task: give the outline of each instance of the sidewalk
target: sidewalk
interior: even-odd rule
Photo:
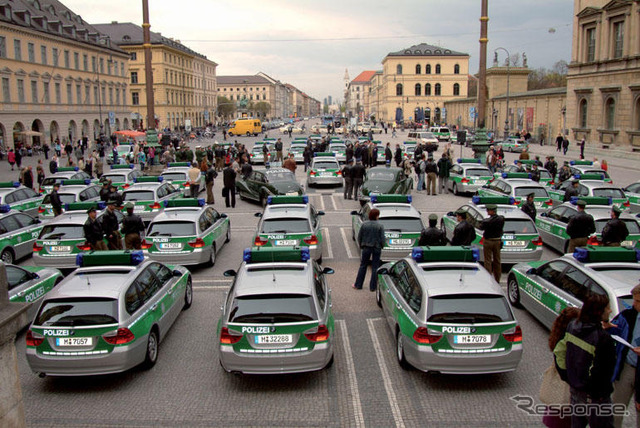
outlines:
[[[592,160],[596,158],[600,161],[606,159],[609,167],[628,169],[636,171],[640,171],[640,152],[634,152],[622,150],[594,148],[585,146],[585,160]],[[545,157],[551,155],[555,156],[557,162],[560,166],[564,160],[578,160],[580,151],[577,144],[572,143],[565,157],[561,152],[557,152],[555,144],[542,146],[535,144],[529,145],[529,152],[533,155],[540,155],[542,162],[545,163]]]

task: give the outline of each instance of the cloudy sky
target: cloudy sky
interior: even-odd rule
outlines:
[[[151,30],[176,39],[219,64],[217,75],[255,74],[261,71],[285,83],[290,83],[321,101],[328,95],[341,100],[345,68],[353,80],[361,71],[381,69],[381,61],[387,54],[423,42],[470,54],[470,72],[475,73],[478,69],[480,0],[325,0],[321,2],[309,0],[180,0],[149,0]],[[530,68],[550,67],[558,60],[570,61],[573,5],[573,0],[489,0],[489,30],[488,65],[492,64],[494,48],[503,46],[512,54],[526,52]],[[112,21],[142,23],[142,2],[138,0],[111,0],[102,2],[82,0],[61,0],[64,4],[91,24],[107,23]],[[500,52],[501,62],[506,54]]]

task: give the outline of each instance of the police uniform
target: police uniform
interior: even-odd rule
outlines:
[[[526,201],[522,206],[521,210],[526,214],[535,222],[535,221],[537,214],[537,210],[533,201],[532,202]],[[527,198],[536,196],[532,193],[527,196]]]
[[[49,196],[54,216],[58,216],[62,214],[62,203],[60,197],[58,193],[58,190],[60,186],[59,183],[55,183],[53,187],[53,189]]]
[[[484,231],[483,236],[484,240],[483,244],[484,262],[484,266],[494,277],[497,282],[500,282],[501,274],[501,256],[500,252],[502,245],[502,238],[504,225],[505,221],[503,216],[494,214],[483,220],[479,225],[479,228]],[[489,203],[486,207],[487,211],[493,210],[497,210],[497,206]]]
[[[592,216],[583,211],[581,211],[569,219],[566,231],[570,238],[568,252],[572,254],[576,247],[587,246],[588,237],[596,231],[594,220]],[[583,200],[577,200],[577,205],[583,207],[587,205]]]
[[[423,229],[420,236],[418,244],[420,246],[446,246],[446,236],[444,232],[439,228],[430,226],[426,229]],[[438,217],[434,214],[430,214],[429,217],[430,222],[437,221]]]
[[[567,187],[563,198],[563,202],[569,202],[571,199],[571,197],[578,197],[579,193],[577,188],[572,185],[579,182],[577,181],[579,180],[573,180],[571,186]]]
[[[134,205],[129,202],[123,207],[127,210],[127,214],[122,221],[122,233],[125,237],[124,241],[126,249],[141,249],[141,234],[144,230],[144,225],[140,216],[133,213]]]
[[[104,251],[108,249],[106,245],[103,240],[103,233],[102,228],[100,224],[96,219],[92,219],[89,217],[83,226],[83,229],[86,241],[90,244],[92,250]],[[87,214],[93,211],[97,211],[93,207],[87,210]]]
[[[102,229],[104,234],[107,238],[108,246],[109,250],[122,250],[121,235],[119,231],[118,222],[116,215],[108,207],[106,211],[103,215],[102,220]],[[109,206],[116,205],[116,201],[111,200],[107,202]]]
[[[342,167],[342,175],[345,182],[344,191],[343,195],[344,199],[351,199],[351,196],[353,188],[353,182],[352,173],[353,167],[351,164],[351,159]]]
[[[462,245],[466,246],[471,245],[476,238],[476,232],[474,227],[466,221],[466,212],[462,210],[456,211],[456,215],[463,215],[464,219],[457,224],[455,228],[453,233],[453,237],[451,241],[451,245]]]
[[[629,232],[625,222],[616,217],[609,220],[603,229],[602,234],[602,241],[604,246],[620,246],[622,241],[626,239],[629,234]],[[615,206],[611,209],[619,216],[621,212],[620,208]]]
[[[366,170],[359,158],[356,165],[352,167],[353,194],[353,198],[354,200],[358,198],[358,192],[360,187],[363,183]]]

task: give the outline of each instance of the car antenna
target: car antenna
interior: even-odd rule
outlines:
[[[275,271],[275,266],[272,271],[272,280],[275,284],[276,280]],[[273,252],[271,252],[272,264],[273,267],[275,263],[274,258]]]

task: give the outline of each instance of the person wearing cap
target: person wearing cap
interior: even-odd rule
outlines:
[[[571,171],[569,167],[569,164],[566,160],[558,173],[558,177],[559,183],[561,183],[571,178]]]
[[[99,192],[100,199],[101,201],[106,203],[109,199],[110,189],[110,182],[109,180],[105,180],[102,187]]]
[[[109,189],[108,201],[115,201],[115,206],[117,207],[121,207],[123,202],[123,196],[117,190],[117,186],[113,184],[110,184]]]
[[[62,204],[61,199],[58,193],[60,186],[60,182],[55,182],[52,190],[49,196],[49,201],[52,207],[53,213],[56,217],[62,214]]]
[[[419,246],[446,246],[446,236],[443,230],[436,227],[438,218],[437,214],[430,214],[428,218],[429,226],[428,228],[422,230],[420,236],[418,243]]]
[[[134,214],[134,204],[130,202],[127,202],[124,207],[127,213],[123,218],[122,223],[121,232],[124,236],[125,249],[141,249],[141,235],[144,230],[144,224],[140,216]]]
[[[585,208],[586,204],[584,200],[578,200],[576,204],[578,213],[571,217],[567,225],[566,232],[570,237],[568,249],[568,253],[572,253],[576,247],[586,246],[589,236],[596,231],[594,219],[591,215],[585,212]]]
[[[571,186],[566,187],[565,193],[563,197],[563,202],[570,202],[572,197],[578,197],[579,195],[578,186],[579,188],[579,181],[578,179],[574,179],[573,178]]]
[[[488,217],[482,220],[479,225],[479,229],[484,231],[483,236],[484,241],[483,244],[484,266],[494,277],[499,284],[501,276],[501,255],[500,251],[502,246],[502,238],[505,220],[503,216],[497,214],[497,206],[494,204],[487,204],[486,206]]]
[[[540,182],[540,170],[538,169],[538,165],[534,163],[534,164],[531,165],[531,170],[530,168],[531,180],[532,180],[536,182]]]
[[[526,198],[526,202],[522,205],[521,210],[526,214],[535,222],[535,221],[537,214],[537,210],[534,203],[534,199],[535,195],[534,193],[529,193]]]
[[[436,184],[438,169],[437,165],[434,160],[432,153],[430,153],[425,164],[426,184],[426,189],[427,195],[436,195]]]
[[[554,156],[547,156],[547,160],[544,165],[544,168],[549,171],[550,175],[551,173],[552,180],[555,180],[557,172],[557,163],[555,160]]]
[[[102,228],[100,224],[97,220],[97,212],[95,207],[92,207],[87,210],[88,218],[83,227],[84,235],[87,242],[90,246],[91,250],[104,251],[108,249],[103,239],[104,236]]]
[[[115,214],[115,212],[117,201],[113,200],[109,200],[107,203],[107,208],[102,217],[102,231],[107,240],[109,250],[122,250],[122,237],[119,230],[118,220]]]
[[[352,175],[353,169],[353,158],[350,158],[343,166],[341,172],[342,176],[344,179],[344,186],[343,199],[352,199],[353,187],[353,179]]]
[[[602,231],[602,241],[604,246],[620,246],[622,242],[626,239],[629,234],[629,232],[625,222],[619,219],[620,214],[622,212],[619,207],[614,205],[611,211],[611,219],[606,224]]]
[[[200,182],[201,170],[196,162],[191,162],[191,168],[188,169],[187,174],[189,180],[190,194],[190,198],[197,198],[200,189],[199,188]]]
[[[358,290],[362,289],[366,274],[368,264],[370,263],[372,268],[370,283],[370,291],[376,291],[377,285],[377,270],[379,266],[382,248],[386,242],[384,227],[378,220],[380,212],[376,207],[369,211],[368,217],[369,221],[364,222],[358,233],[357,239],[358,245],[361,250],[361,261],[357,275],[356,282],[351,286]]]
[[[361,159],[358,157],[356,165],[352,168],[351,173],[353,185],[352,199],[357,200],[358,198],[358,193],[363,183],[366,171]]]
[[[206,198],[206,204],[214,204],[214,198],[213,191],[214,179],[217,178],[218,174],[216,170],[213,165],[209,162],[208,168],[205,174]],[[243,166],[243,171],[246,165],[251,169],[251,165],[248,163]]]
[[[472,244],[476,238],[476,232],[474,227],[466,221],[467,217],[467,213],[463,209],[459,209],[455,212],[458,223],[454,229],[453,236],[451,241],[451,245],[458,246],[468,246]]]

